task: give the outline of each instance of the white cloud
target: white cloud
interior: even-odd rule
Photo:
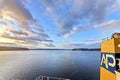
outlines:
[[[94,24],[104,22],[104,21],[112,11],[111,9],[113,9],[118,8],[114,6],[117,4],[117,0],[56,0],[58,1],[54,0],[39,0],[41,5],[44,5],[48,12],[52,14],[49,15],[52,15],[54,18],[55,22],[58,27],[60,31],[59,30],[59,34],[65,37],[67,37],[73,34],[72,33],[73,28],[80,25],[81,20],[85,19],[89,22],[87,23],[91,25]],[[59,10],[63,11],[61,12],[63,13],[59,14]],[[81,24],[83,27],[85,26]],[[87,28],[92,27],[90,26]],[[84,29],[83,30],[84,32]]]
[[[100,43],[96,43],[88,44],[82,44],[78,43],[74,44],[73,42],[73,44],[69,43],[68,44],[64,44],[61,46],[64,46],[66,48],[100,48]]]
[[[33,17],[26,5],[27,4],[30,3],[26,0],[1,0],[0,9],[0,22],[1,22],[0,24],[1,28],[0,26],[0,31],[3,31],[1,32],[0,33],[0,37],[3,38],[14,40],[15,43],[17,43],[22,46],[22,45],[25,46],[32,46],[32,44],[35,46],[40,42],[44,41],[46,42],[50,42],[50,41],[54,42],[53,41],[48,39],[51,38],[44,32],[44,28],[42,27],[40,23],[37,19]],[[31,43],[29,43],[30,41]],[[26,1],[26,4],[25,3]]]
[[[110,20],[112,21],[108,21],[100,24],[95,25],[94,28],[101,30],[103,34],[109,33],[120,32],[120,20]]]

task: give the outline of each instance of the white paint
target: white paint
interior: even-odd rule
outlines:
[[[116,71],[115,70],[116,76],[117,79],[115,80],[120,80],[120,72]]]
[[[118,44],[119,49],[120,48],[120,44]]]

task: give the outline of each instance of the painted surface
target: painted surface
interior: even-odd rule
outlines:
[[[102,51],[101,56],[100,71],[100,80],[120,80],[120,46],[119,48],[120,42],[120,38],[113,38],[111,39],[106,41],[101,44],[101,53]]]
[[[120,72],[116,71],[116,80],[120,80]]]
[[[102,43],[101,46],[101,52],[114,53],[120,53],[120,46],[119,48],[120,42],[120,38],[114,38],[109,40],[108,40]]]
[[[105,69],[106,68],[101,67],[100,70],[100,80],[116,80],[116,75]]]

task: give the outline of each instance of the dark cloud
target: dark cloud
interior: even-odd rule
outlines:
[[[74,34],[78,32],[85,32],[90,30],[91,29],[87,27],[89,26],[76,26],[72,28],[69,32],[69,33],[64,34],[64,38],[67,38]]]
[[[43,41],[50,42],[55,42],[52,40],[45,40]]]
[[[47,47],[57,47],[51,43],[47,44],[43,44]]]
[[[19,36],[24,36],[24,37],[28,36],[28,34],[24,32],[20,31],[15,31],[11,30],[10,33],[11,33],[16,36],[16,35]]]
[[[80,25],[84,27],[84,25],[79,23],[84,19],[88,22],[87,23],[91,25],[94,24],[103,22],[111,11],[110,9],[112,8],[112,10],[115,4],[116,6],[116,1],[118,0],[56,0],[58,1],[54,0],[39,0],[41,4],[43,4],[48,12],[51,13],[54,18],[55,21],[60,30],[60,33],[59,34],[63,36],[70,34],[71,34],[71,30],[73,30],[73,29],[77,24],[77,28],[79,24]],[[60,15],[60,11],[61,9],[62,13]],[[84,30],[83,31],[85,30],[81,27],[80,28]],[[87,27],[89,28],[92,26]]]
[[[38,44],[37,43],[44,41],[45,42],[54,42],[51,40],[46,39],[49,38],[43,34],[42,36],[42,34],[38,36],[24,36],[22,35],[26,35],[26,34],[18,32],[14,32],[18,34],[14,35],[11,35],[11,33],[5,33],[1,35],[0,36],[4,38],[9,38],[7,39],[15,40],[17,42],[21,42],[19,43],[24,42],[28,43],[28,42],[32,44],[34,43]],[[19,34],[18,36],[16,35]]]

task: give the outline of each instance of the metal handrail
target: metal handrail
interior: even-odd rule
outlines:
[[[69,79],[61,78],[53,77],[43,76],[41,75],[34,80],[46,80],[44,79],[49,80],[53,80],[51,79],[56,80],[71,80]]]
[[[103,37],[102,42],[112,39],[112,37],[110,36],[106,38],[104,38]]]

